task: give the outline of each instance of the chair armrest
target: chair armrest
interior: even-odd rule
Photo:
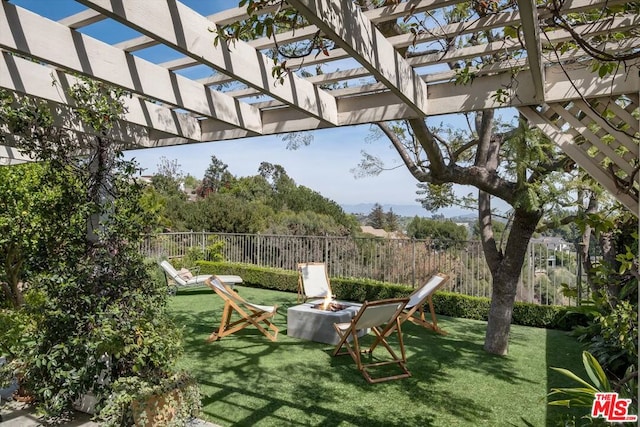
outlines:
[[[194,265],[195,266],[186,267],[191,273],[194,277],[199,275],[200,271],[200,266]]]

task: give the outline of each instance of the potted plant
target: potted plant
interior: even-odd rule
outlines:
[[[183,372],[179,372],[168,376],[154,383],[137,376],[119,378],[113,385],[113,393],[106,401],[99,414],[102,426],[115,427],[124,425],[140,427],[154,427],[185,426],[188,420],[196,416],[200,409],[200,396],[198,386],[191,376]]]

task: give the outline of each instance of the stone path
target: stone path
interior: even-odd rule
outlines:
[[[0,422],[0,427],[33,427],[42,426],[42,419],[36,416],[32,407],[28,405],[19,402],[2,400],[0,404],[0,414],[3,418]],[[99,424],[90,420],[91,416],[83,413],[77,413],[76,418],[71,422],[63,425],[66,427],[99,427]],[[219,426],[199,419],[195,419],[190,422],[184,427],[221,427]]]

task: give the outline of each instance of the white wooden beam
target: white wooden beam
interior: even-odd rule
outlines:
[[[97,136],[103,136],[120,143],[129,149],[133,147],[139,148],[157,146],[170,139],[173,144],[181,144],[192,143],[194,141],[157,131],[153,131],[146,127],[129,122],[120,119],[114,120],[110,129],[106,131],[97,131],[90,126],[79,119],[74,109],[66,105],[50,101],[42,101],[51,113],[52,122],[52,126],[67,132],[66,137],[72,134],[74,138],[89,138]],[[5,135],[6,144],[12,146],[19,137],[6,138],[9,133],[7,127],[1,127],[2,131]],[[28,94],[27,97],[32,98]]]
[[[548,103],[568,101],[583,98],[593,98],[607,96],[613,96],[630,93],[637,93],[640,88],[640,77],[634,65],[630,64],[629,73],[619,73],[614,76],[610,75],[600,78],[585,65],[572,67],[566,66],[562,67],[557,65],[552,67],[548,67],[545,74],[546,98]]]
[[[537,127],[590,175],[616,198],[621,203],[631,211],[634,215],[638,216],[639,203],[635,198],[628,194],[620,191],[608,171],[604,170],[597,162],[575,144],[572,136],[564,132],[549,121],[532,107],[523,107],[518,110],[526,117],[529,122]]]
[[[150,47],[160,44],[158,42],[150,37],[143,35],[135,38],[118,43],[114,44],[113,46],[124,51],[129,53],[134,52]]]
[[[33,159],[17,150],[16,148],[9,146],[0,145],[0,166],[7,166],[19,164],[33,161]]]
[[[248,18],[247,7],[237,7],[225,10],[209,16],[208,18],[212,21],[217,25],[226,25],[234,23]],[[260,9],[259,14],[264,14],[271,13],[279,9],[281,5],[275,4],[277,5],[268,5]]]
[[[479,76],[471,85],[457,85],[453,82],[428,84],[429,98],[429,116],[468,112],[491,108],[501,108],[537,104],[532,85],[520,84],[514,90],[510,104],[499,103],[493,96],[497,90],[508,86],[513,83],[511,73],[502,73],[497,75]],[[579,84],[582,95],[587,98],[637,93],[640,78],[637,73],[626,76],[609,76],[602,78],[591,72],[588,66],[563,71],[562,66],[549,66],[548,75],[553,76],[546,98],[551,102],[560,102],[575,99],[575,93],[571,93],[573,80]],[[415,111],[409,108],[393,93],[387,92],[368,93],[338,99],[341,126],[420,117]],[[269,101],[252,104],[262,110],[264,125],[267,126],[267,111],[288,114],[288,108],[279,101]],[[317,123],[310,119],[307,121],[297,120],[295,126],[296,130],[313,129],[317,128]],[[526,82],[531,80],[530,70],[522,70],[518,76],[518,81]],[[265,135],[270,132],[265,129]]]
[[[68,94],[68,89],[83,82],[76,77],[29,60],[2,51],[0,59],[0,87],[16,92],[58,103],[67,104],[73,106],[74,101]],[[122,98],[125,108],[124,119],[131,123],[177,136],[193,141],[201,141],[199,121],[183,113],[179,113],[134,96]]]
[[[58,23],[66,26],[72,29],[78,29],[106,19],[107,17],[94,10],[90,9],[86,9],[86,10],[59,20]]]
[[[545,101],[544,96],[545,92],[544,87],[544,71],[542,61],[542,49],[539,35],[540,31],[539,25],[538,12],[533,0],[517,0],[518,6],[520,12],[522,29],[525,47],[527,52],[527,59],[529,63],[534,90],[536,100],[541,103]]]
[[[368,69],[376,79],[385,84],[389,89],[410,106],[419,114],[426,114],[427,108],[427,94],[426,85],[404,58],[394,48],[380,31],[364,16],[355,2],[337,2],[329,0],[288,0],[289,4],[294,7],[304,15],[326,35],[332,39],[364,67]]]
[[[141,0],[78,0],[82,3],[146,35],[156,39],[188,56],[198,59],[202,63],[234,77],[250,86],[255,87],[265,94],[280,100],[318,118],[335,124],[337,120],[337,111],[335,99],[327,93],[293,74],[289,74],[280,85],[272,76],[273,61],[242,41],[238,41],[228,48],[223,40],[217,45],[213,44],[214,37],[210,30],[212,24],[208,19],[175,0],[154,3],[154,7],[150,8],[148,2]]]
[[[109,45],[6,2],[0,2],[0,47],[26,55],[63,68],[119,86],[142,95],[160,100],[165,103],[259,133],[261,129],[261,120],[259,112],[256,108],[199,84],[142,59],[126,53]]]

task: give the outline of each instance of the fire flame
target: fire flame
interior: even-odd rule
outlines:
[[[325,311],[328,310],[330,305],[332,301],[332,297],[331,295],[327,295],[325,298],[321,309]]]

